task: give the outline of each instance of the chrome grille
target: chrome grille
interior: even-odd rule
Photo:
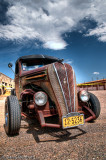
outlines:
[[[54,73],[50,73],[49,72],[50,81],[51,79],[51,78],[50,74],[53,74],[55,77],[55,79],[51,81],[52,89],[53,87],[54,93],[56,93],[57,100],[60,101],[60,102],[59,102],[62,109],[66,110],[63,115],[71,112],[76,112],[76,85],[75,76],[74,72],[72,68],[69,64],[64,64],[56,62],[57,63],[52,64],[52,71],[54,68]],[[60,99],[60,95],[59,91],[60,92],[62,93],[61,97]],[[58,87],[58,91],[57,89]],[[60,100],[61,98],[61,101]]]
[[[48,67],[48,74],[50,83],[54,92],[56,98],[58,102],[59,106],[57,106],[58,111],[59,113],[59,109],[61,112],[62,116],[67,114],[67,112],[64,100],[61,89],[59,85],[55,70],[54,69],[52,64],[51,63]],[[60,109],[61,108],[61,111]]]
[[[58,75],[62,86],[65,97],[65,99],[67,104],[66,108],[68,105],[68,113],[73,112],[75,111],[74,100],[75,95],[74,94],[74,81],[73,70],[71,66],[67,64],[57,63],[54,64],[57,70]]]

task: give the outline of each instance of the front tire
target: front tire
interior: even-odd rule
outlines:
[[[98,99],[94,94],[90,93],[88,94],[90,94],[90,98],[89,101],[91,105],[91,107],[90,107],[92,111],[93,111],[96,116],[95,120],[96,119],[99,117],[101,108],[100,105],[100,103]]]
[[[12,89],[11,91],[11,95],[17,96],[16,95],[15,89]]]
[[[5,130],[7,135],[15,135],[19,133],[21,121],[21,115],[20,108],[18,100],[16,96],[10,95],[12,96],[8,96],[5,102],[5,123],[4,127],[5,125]]]

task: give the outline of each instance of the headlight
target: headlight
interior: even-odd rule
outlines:
[[[47,97],[46,93],[42,92],[37,92],[35,95],[35,102],[38,106],[42,106],[46,104],[47,102]]]
[[[85,90],[83,90],[79,92],[79,97],[82,102],[87,102],[89,99],[89,93]]]

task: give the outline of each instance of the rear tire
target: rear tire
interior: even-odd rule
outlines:
[[[15,135],[19,133],[21,121],[21,115],[20,108],[18,100],[16,96],[10,95],[12,96],[8,96],[5,102],[5,126],[4,124],[5,130],[7,135]]]
[[[91,105],[91,109],[94,113],[96,116],[95,120],[96,119],[99,117],[101,108],[100,105],[100,103],[98,99],[94,94],[90,93],[88,94],[90,94],[90,98],[89,101]],[[92,121],[92,120],[91,119],[91,121]]]

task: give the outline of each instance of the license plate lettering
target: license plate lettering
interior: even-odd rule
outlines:
[[[83,115],[79,115],[79,116],[65,117],[63,119],[63,128],[68,128],[80,125],[83,125],[84,123],[84,116]]]
[[[81,123],[83,121],[83,117],[81,115],[79,122]]]

